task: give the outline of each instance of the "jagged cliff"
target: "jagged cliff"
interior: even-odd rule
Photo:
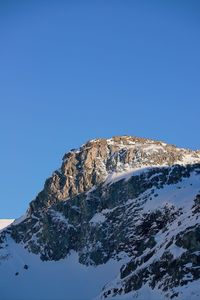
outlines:
[[[114,137],[111,139],[97,139],[88,142],[78,149],[73,149],[64,155],[61,168],[53,173],[52,177],[46,181],[44,189],[30,205],[34,211],[34,207],[50,205],[60,200],[65,200],[88,190],[94,186],[104,182],[109,174],[118,173],[147,166],[172,165],[176,163],[186,163],[191,161],[194,162],[200,157],[199,152],[176,148],[175,146],[152,140],[125,136],[120,137]]]
[[[41,262],[66,260],[72,251],[77,253],[79,262],[83,265],[96,267],[108,264],[112,261],[118,261],[120,265],[119,272],[99,292],[99,298],[117,297],[121,299],[127,295],[144,299],[144,288],[148,287],[149,291],[156,291],[158,299],[172,298],[183,299],[185,287],[189,291],[191,286],[194,292],[194,283],[199,283],[200,273],[200,226],[199,222],[200,202],[200,152],[183,149],[157,141],[126,136],[109,139],[97,139],[88,142],[78,149],[74,149],[64,155],[61,168],[53,173],[51,177],[45,182],[44,188],[31,203],[24,217],[17,221],[1,233],[0,240],[3,253],[0,257],[4,261],[6,250],[12,251],[8,241],[10,239],[28,251],[40,257]],[[198,298],[198,289],[193,296],[193,300]],[[88,299],[86,294],[78,299]],[[73,299],[72,296],[64,299]]]

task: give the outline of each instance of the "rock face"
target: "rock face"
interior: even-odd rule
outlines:
[[[174,146],[159,142],[146,139],[124,136],[120,137],[114,137],[111,139],[98,139],[90,141],[83,145],[80,149],[74,150],[74,149],[64,155],[61,168],[53,173],[52,177],[46,181],[44,189],[30,205],[33,210],[39,206],[48,206],[60,200],[65,200],[79,194],[87,191],[93,187],[104,182],[109,174],[117,173],[147,166],[172,165],[178,162],[187,162],[187,160],[198,161],[200,156],[198,152],[193,152],[189,150],[179,149]]]
[[[103,287],[99,298],[122,297],[127,294],[144,300],[143,288],[147,286],[153,290],[158,290],[163,297],[182,299],[183,292],[180,287],[189,286],[200,279],[200,224],[199,220],[200,206],[200,152],[176,148],[175,146],[151,140],[125,136],[108,139],[97,139],[88,142],[77,150],[72,150],[64,155],[62,165],[45,183],[44,188],[30,204],[26,215],[1,233],[0,240],[2,249],[6,249],[6,241],[11,238],[30,252],[39,255],[42,261],[58,261],[67,257],[72,250],[77,253],[81,264],[89,266],[98,266],[106,263],[112,259],[122,261],[120,272],[110,283]],[[126,257],[126,263],[121,259]]]

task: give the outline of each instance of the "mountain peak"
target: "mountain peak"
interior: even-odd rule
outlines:
[[[111,138],[100,138],[92,139],[86,142],[82,147],[93,147],[107,145],[124,146],[122,145],[126,146],[139,144],[139,145],[147,143],[154,144],[165,145],[167,144],[162,142],[146,138],[137,137],[135,136],[123,135],[121,136],[114,136]]]
[[[200,237],[199,215],[200,211],[200,152],[183,149],[158,141],[128,136],[118,136],[108,139],[96,139],[88,141],[78,149],[73,149],[64,155],[61,168],[55,171],[50,178],[46,180],[44,188],[31,203],[27,213],[0,233],[0,259],[5,268],[8,282],[10,282],[12,271],[6,266],[11,264],[16,266],[15,275],[19,277],[19,272],[35,274],[32,270],[35,264],[31,262],[35,253],[38,260],[54,261],[65,259],[69,262],[71,257],[73,261],[71,269],[66,270],[69,279],[72,270],[77,268],[71,253],[76,252],[79,265],[83,271],[84,265],[99,266],[103,268],[112,262],[119,263],[120,269],[109,279],[103,280],[102,291],[99,299],[103,299],[128,294],[141,300],[148,298],[143,293],[143,288],[148,285],[151,292],[158,291],[158,299],[171,299],[177,296],[181,300],[189,298],[181,298],[184,293],[180,288],[200,279],[199,265]],[[39,261],[36,272],[43,270],[46,266]],[[53,272],[49,275],[59,281],[59,272]],[[85,294],[76,299],[92,299]],[[22,289],[18,287],[18,281],[14,281],[17,286],[18,296]],[[76,276],[72,275],[72,286],[76,284],[73,278],[77,278],[78,270]],[[22,251],[22,257],[19,261],[18,251]],[[100,293],[98,285],[94,293]],[[65,299],[67,292],[59,299]],[[92,271],[95,277],[97,268]],[[42,299],[40,295],[33,299]],[[77,298],[71,293],[70,298]],[[80,282],[87,279],[83,277]]]
[[[49,179],[45,183],[43,191],[39,193],[35,200],[31,201],[31,210],[38,206],[43,207],[48,206],[58,201],[62,201],[88,191],[97,185],[101,184],[110,178],[114,176],[115,178],[127,172],[130,173],[139,168],[153,167],[158,166],[170,166],[176,164],[196,163],[200,161],[200,154],[194,151],[179,148],[162,142],[149,139],[127,136],[115,136],[108,139],[99,138],[88,141],[78,149],[73,149],[64,155],[62,164],[60,169],[55,171]]]

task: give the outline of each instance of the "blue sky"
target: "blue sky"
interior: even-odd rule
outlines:
[[[200,112],[200,1],[149,1],[135,0],[77,1],[36,1],[8,1],[0,0],[0,134],[1,142],[0,153],[1,181],[0,218],[15,218],[24,213],[29,203],[43,187],[44,181],[60,164],[63,154],[70,149],[77,147],[89,139],[99,137],[108,137],[125,134],[153,138],[184,147],[195,149],[200,148],[200,124],[199,120]]]

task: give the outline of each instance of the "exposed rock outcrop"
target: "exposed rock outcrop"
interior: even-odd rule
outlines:
[[[167,297],[180,297],[180,291],[176,288],[200,279],[200,232],[199,228],[200,162],[200,152],[176,148],[175,146],[147,139],[124,136],[110,139],[97,139],[89,142],[76,150],[72,150],[64,155],[62,165],[46,182],[44,188],[31,203],[26,215],[12,225],[1,234],[1,246],[5,247],[7,237],[11,236],[17,243],[21,243],[28,251],[39,255],[41,259],[45,261],[52,260],[56,261],[67,257],[72,249],[78,253],[80,264],[96,266],[107,263],[110,259],[121,260],[126,256],[126,263],[122,265],[119,276],[103,288],[100,298],[106,298],[131,293],[133,294],[141,290],[143,286],[147,285],[152,289],[157,288]]]

